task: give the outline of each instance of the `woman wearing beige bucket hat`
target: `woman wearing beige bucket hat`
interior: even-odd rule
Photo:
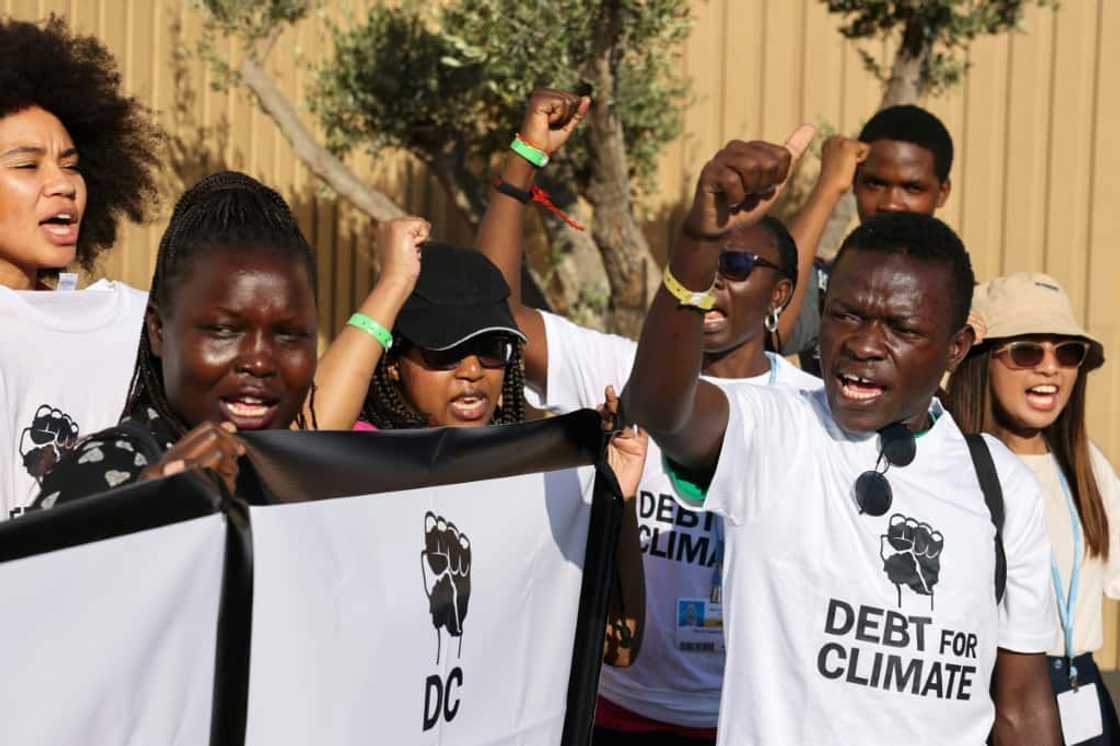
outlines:
[[[987,432],[999,438],[1030,467],[1043,487],[1048,531],[1053,546],[1052,571],[1060,622],[1050,649],[1051,671],[1066,743],[1112,744],[1120,742],[1120,725],[1091,653],[1102,645],[1102,597],[1120,598],[1120,483],[1111,465],[1087,437],[1085,422],[1087,374],[1104,363],[1103,345],[1076,322],[1070,300],[1057,281],[1044,274],[1016,273],[977,286],[970,323],[977,335],[976,345],[949,381],[948,405],[963,432]]]

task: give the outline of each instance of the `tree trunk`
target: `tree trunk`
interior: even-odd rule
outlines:
[[[891,67],[891,73],[883,92],[880,109],[896,105],[919,103],[923,90],[922,72],[932,49],[921,41],[920,33],[916,36],[913,30],[907,26]],[[839,248],[857,211],[853,193],[849,191],[838,203],[822,236],[817,253],[821,256],[831,258]]]
[[[902,37],[892,65],[891,72],[881,102],[880,108],[904,104],[918,104],[925,88],[923,70],[928,63],[932,48],[925,39],[920,23],[913,20],[904,28]]]
[[[364,183],[341,161],[320,144],[299,118],[298,113],[263,68],[263,57],[260,62],[247,55],[237,70],[242,81],[256,96],[261,108],[276,124],[281,133],[288,141],[298,158],[320,179],[363,212],[379,222],[404,216],[405,212],[388,196]]]
[[[611,291],[609,326],[613,331],[635,338],[639,334],[647,309],[647,281],[659,272],[645,237],[631,211],[627,157],[621,121],[611,107],[615,82],[614,72],[621,32],[620,2],[605,2],[603,16],[600,20],[587,75],[596,90],[588,118],[592,171],[587,196],[594,209],[591,234],[601,253]]]

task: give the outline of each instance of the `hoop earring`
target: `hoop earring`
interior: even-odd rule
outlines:
[[[764,328],[769,332],[774,333],[778,328],[781,311],[776,308],[772,308],[767,314],[764,319]]]

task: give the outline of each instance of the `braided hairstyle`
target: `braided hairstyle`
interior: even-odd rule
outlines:
[[[240,248],[271,251],[290,256],[304,265],[317,300],[317,271],[312,251],[286,202],[278,193],[245,174],[234,172],[221,172],[202,179],[182,195],[176,205],[167,228],[161,239],[150,290],[149,305],[166,317],[172,309],[177,287],[188,276],[193,262],[208,251],[236,251]],[[148,421],[152,412],[165,420],[178,438],[189,429],[169,403],[164,386],[161,360],[152,353],[146,322],[141,331],[136,364],[122,416]],[[308,429],[302,412],[297,417],[298,427]],[[316,426],[313,413],[314,391],[311,387],[312,429]]]
[[[408,341],[395,336],[391,353],[382,356],[375,371],[359,418],[382,430],[424,428],[429,426],[427,419],[407,402],[398,383],[389,376],[389,365],[399,359],[402,350],[407,349]],[[504,373],[501,399],[502,405],[496,409],[490,424],[496,425],[521,423],[525,420],[523,356],[521,339],[515,339],[514,354]]]

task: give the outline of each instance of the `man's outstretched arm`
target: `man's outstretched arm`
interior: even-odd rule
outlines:
[[[699,381],[703,344],[703,310],[684,304],[663,286],[658,291],[642,331],[634,367],[626,392],[626,410],[629,417],[646,428],[671,460],[691,470],[711,470],[717,461],[728,419],[728,398],[715,386]],[[813,127],[803,126],[782,146],[759,142],[732,141],[703,167],[690,211],[667,270],[687,290],[702,293],[712,287],[724,236],[738,226],[757,221],[775,199],[789,175],[791,164],[801,156],[814,134]]]
[[[996,713],[993,735],[994,746],[1060,746],[1061,741],[1056,703],[1047,668],[1046,655],[1017,653],[1000,648],[997,654],[992,690]]]

